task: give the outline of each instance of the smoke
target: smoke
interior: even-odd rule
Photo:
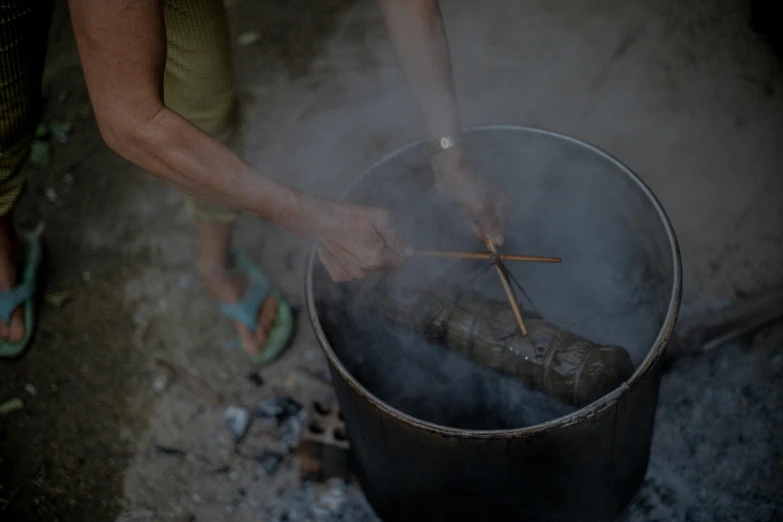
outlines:
[[[349,183],[371,164],[387,153],[423,134],[422,118],[391,50],[385,40],[385,33],[377,6],[372,3],[358,5],[348,12],[332,37],[325,42],[322,55],[313,62],[307,75],[291,79],[284,73],[253,86],[251,94],[258,102],[244,117],[252,131],[245,139],[246,156],[255,164],[267,168],[268,173],[299,189],[333,198],[339,197]]]
[[[543,423],[571,412],[575,409],[546,394],[529,389],[519,381],[504,377],[445,348],[426,342],[420,335],[395,326],[365,309],[348,304],[333,295],[331,299],[322,300],[319,307],[326,334],[343,364],[365,387],[387,404],[416,418],[436,424],[464,429],[511,429]]]
[[[470,134],[466,145],[475,166],[498,183],[517,203],[507,225],[507,251],[563,257],[561,264],[506,264],[543,318],[596,343],[624,346],[636,366],[649,353],[662,324],[672,282],[667,240],[654,208],[634,183],[607,158],[572,142],[543,135],[500,129]],[[417,418],[456,427],[480,429],[516,428],[544,422],[574,410],[564,404],[425,341],[378,318],[395,314],[393,306],[410,309],[420,290],[444,285],[443,276],[455,262],[441,259],[413,259],[393,278],[406,281],[394,296],[380,289],[379,282],[391,276],[382,273],[349,285],[336,285],[318,276],[314,289],[323,326],[334,350],[352,374],[383,401]],[[476,249],[478,245],[464,227],[454,206],[428,188],[427,157],[421,150],[412,149],[376,167],[351,192],[351,200],[388,207],[404,232],[417,247],[464,251]],[[505,296],[495,273],[486,262],[475,261],[476,270],[456,282],[491,299],[502,300]],[[523,183],[515,182],[516,165],[524,165]]]
[[[562,265],[516,264],[508,265],[545,319],[597,343],[624,346],[637,366],[646,356],[662,324],[671,285],[671,265],[666,240],[653,207],[610,161],[567,141],[500,130],[475,134],[467,140],[466,148],[477,171],[492,179],[511,196],[513,206],[507,229],[506,252],[563,257]],[[422,118],[387,43],[377,8],[371,3],[353,8],[305,77],[268,82],[253,93],[260,102],[256,111],[247,115],[255,131],[245,139],[249,159],[294,187],[329,197],[338,197],[349,183],[383,155],[424,134]],[[363,311],[350,309],[326,300],[321,318],[333,346],[350,371],[379,398],[408,413],[433,422],[470,427],[496,428],[529,425],[565,414],[572,409],[447,351],[383,324]],[[519,56],[508,50],[510,34],[490,30],[478,19],[455,13],[445,4],[446,24],[455,62],[457,91],[464,122],[539,122],[543,111],[561,115],[588,100],[557,100],[547,96],[547,104],[525,104],[525,94],[552,74],[567,82],[584,66],[570,55],[570,70],[536,70],[527,85],[501,85],[513,77],[506,71],[519,66]],[[390,207],[401,229],[416,247],[461,250],[479,249],[452,207],[432,190],[427,156],[413,149],[383,164],[352,192],[353,200]],[[449,262],[409,264],[407,273],[422,289],[433,284]],[[518,47],[520,54],[544,53],[555,62],[571,51],[554,39]],[[504,295],[491,270],[488,277],[466,282],[490,296]],[[533,16],[519,18],[521,24],[551,23],[555,35],[564,30],[551,13],[540,10]],[[271,104],[270,92],[284,92],[286,109],[278,112]],[[316,298],[322,300],[330,285],[316,286]],[[512,2],[491,2],[492,8],[512,9]],[[373,279],[357,285],[370,291]]]

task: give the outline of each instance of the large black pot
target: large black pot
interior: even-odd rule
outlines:
[[[592,146],[555,133],[513,126],[476,127],[467,132],[466,147],[478,172],[494,179],[511,197],[513,208],[507,227],[507,252],[562,256],[562,265],[513,265],[513,270],[545,318],[598,343],[623,345],[633,356],[636,371],[624,385],[586,407],[549,421],[516,429],[471,430],[449,427],[415,417],[389,405],[373,388],[373,383],[347,368],[366,348],[366,338],[345,333],[357,328],[348,317],[337,321],[323,308],[333,287],[313,252],[308,266],[306,293],[308,310],[317,338],[328,360],[363,490],[378,515],[385,521],[523,520],[528,521],[614,521],[623,513],[640,487],[647,469],[661,372],[661,357],[675,324],[681,295],[681,274],[678,244],[666,214],[648,187],[620,162]],[[374,165],[350,187],[345,200],[387,206],[414,245],[472,250],[478,247],[470,236],[455,229],[457,221],[425,214],[432,207],[426,143],[416,142],[400,149]]]

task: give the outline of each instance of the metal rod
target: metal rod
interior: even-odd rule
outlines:
[[[470,259],[484,259],[488,260],[493,259],[491,252],[465,252],[447,251],[425,250],[417,250],[415,254],[427,257],[444,257]],[[534,256],[507,254],[496,254],[498,258],[504,261],[515,261],[538,262],[558,263],[563,262],[561,258],[554,257]]]
[[[506,275],[500,265],[496,263],[495,267],[497,271],[518,324],[523,335],[526,336],[527,332],[525,325],[520,313],[519,309],[508,281]],[[491,253],[497,256],[497,252],[491,239],[486,238],[485,242]]]

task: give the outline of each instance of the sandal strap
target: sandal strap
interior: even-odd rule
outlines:
[[[250,278],[250,283],[242,300],[235,303],[220,303],[220,309],[222,314],[229,318],[240,322],[249,328],[254,333],[258,322],[258,315],[261,307],[271,289],[271,285],[268,279],[264,276],[260,274],[256,274]]]
[[[4,292],[0,292],[0,317],[9,325],[11,317],[15,309],[32,297],[36,290],[35,279],[29,279],[21,283],[10,291]]]
[[[0,292],[0,316],[8,325],[15,309],[33,297],[36,291],[36,276],[41,257],[41,252],[40,239],[36,234],[30,233],[22,234],[25,264],[22,274],[22,281],[15,287],[11,290],[6,292]]]

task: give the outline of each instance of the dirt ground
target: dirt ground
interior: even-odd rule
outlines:
[[[25,408],[0,419],[0,521],[196,520],[262,520],[261,509],[295,481],[296,459],[286,459],[277,473],[267,478],[258,462],[237,454],[223,420],[224,410],[154,364],[157,357],[187,369],[226,397],[227,403],[252,408],[263,398],[284,392],[309,399],[306,388],[285,386],[296,369],[322,374],[325,364],[306,318],[300,316],[298,341],[280,362],[262,370],[263,386],[247,378],[252,369],[235,345],[231,326],[218,316],[194,269],[197,242],[179,194],[112,154],[101,142],[90,107],[64,2],[59,2],[54,16],[44,86],[46,101],[44,121],[72,121],[75,127],[66,144],[54,143],[50,168],[32,171],[29,190],[17,217],[24,228],[45,222],[44,296],[36,336],[25,358],[0,362],[0,401],[22,398]],[[686,299],[691,308],[783,283],[781,255],[783,101],[780,63],[750,28],[748,8],[736,2],[625,2],[606,0],[587,3],[493,1],[444,3],[466,123],[519,123],[551,128],[597,143],[635,168],[658,194],[679,235],[683,253]],[[332,196],[381,155],[422,134],[419,119],[385,41],[377,11],[371,2],[232,0],[229,11],[236,41],[258,40],[235,48],[245,116],[245,156],[293,185]],[[774,436],[783,426],[779,385],[783,362],[778,346],[757,349],[738,344],[707,358],[680,362],[664,382],[648,483],[630,513],[634,520],[774,520],[781,512],[781,447]],[[236,242],[256,259],[296,307],[303,304],[303,276],[308,244],[269,224],[247,218],[239,223]],[[183,450],[188,456],[161,454],[156,445]],[[252,454],[253,436],[242,450]]]

